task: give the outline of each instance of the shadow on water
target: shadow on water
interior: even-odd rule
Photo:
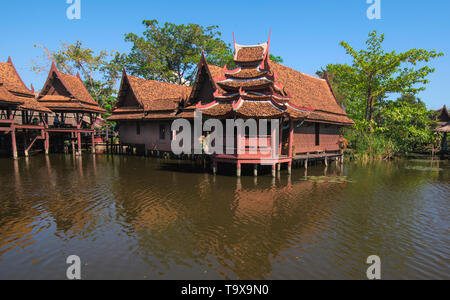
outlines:
[[[290,177],[285,171],[275,178],[268,176],[254,177],[214,176],[203,172],[203,167],[184,162],[155,160],[140,157],[88,155],[79,158],[68,155],[51,155],[17,160],[0,160],[0,185],[2,189],[0,205],[0,278],[65,278],[65,257],[72,254],[79,255],[84,263],[83,276],[87,279],[112,278],[160,279],[258,279],[347,278],[364,279],[367,266],[364,260],[374,253],[382,258],[384,278],[449,278],[447,264],[449,257],[449,161],[439,162],[439,170],[417,170],[408,166],[429,163],[412,161],[380,162],[367,164],[349,163],[343,168],[315,166],[307,170],[297,168]]]

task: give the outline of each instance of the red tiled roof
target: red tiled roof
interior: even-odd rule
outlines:
[[[345,111],[338,105],[328,84],[325,80],[308,75],[271,61],[269,63],[270,71],[277,74],[277,82],[281,82],[285,90],[291,98],[289,102],[297,107],[312,108],[317,112],[314,116],[310,116],[311,120],[345,124],[351,125],[355,123],[347,117]],[[213,79],[218,78],[222,78],[226,75],[219,66],[207,65]],[[287,110],[293,113],[293,117],[300,117],[303,113],[295,113],[291,110]],[[219,93],[225,94],[226,93],[222,88],[218,88]]]
[[[98,107],[98,103],[94,100],[81,79],[79,77],[59,72],[60,80],[64,82],[65,87],[68,88],[73,97],[81,102],[83,102],[92,105],[97,105]]]
[[[263,79],[256,79],[254,80],[226,80],[217,82],[217,84],[221,86],[222,88],[239,90],[239,88],[252,89],[252,90],[266,88],[272,85],[273,83],[272,81]]]
[[[53,110],[62,110],[98,113],[105,113],[106,111],[100,107],[98,103],[93,99],[80,77],[67,74],[60,72],[53,63],[45,84],[38,97],[38,101],[43,105]],[[56,88],[51,92],[55,94],[48,94],[50,89],[54,84],[55,77],[59,79],[68,95],[60,95]]]
[[[17,96],[17,98],[21,99],[23,102],[24,103],[19,106],[20,109],[28,110],[32,110],[40,112],[49,113],[51,113],[51,110],[50,110],[44,106],[39,103],[36,98],[32,97],[25,97]]]
[[[179,85],[144,79],[129,75],[124,72],[122,79],[121,89],[118,96],[117,108],[113,111],[113,115],[108,118],[108,120],[119,120],[144,119],[144,112],[146,112],[145,119],[161,119],[174,118],[181,101],[188,98],[191,92],[191,88],[186,86]],[[120,99],[122,97],[126,97],[128,93],[132,93],[140,105],[124,107]],[[128,83],[130,88],[128,90]]]
[[[5,86],[0,84],[0,102],[7,102],[14,105],[15,104],[23,104],[24,102],[23,100],[9,92]]]
[[[143,114],[142,112],[140,113],[132,113],[118,114],[114,114],[108,117],[107,120],[111,121],[130,120],[142,120],[143,118]]]
[[[36,101],[34,93],[28,89],[20,77],[12,62],[11,58],[9,58],[7,63],[0,62],[0,101],[4,102],[21,104],[16,108],[24,110],[32,110],[40,112],[52,112],[41,105]]]
[[[130,107],[125,107],[115,108],[117,109],[113,110],[113,113],[143,113],[144,111],[143,109],[138,107],[132,106]]]
[[[252,68],[240,68],[238,72],[234,73],[231,73],[227,74],[229,77],[239,79],[245,79],[243,78],[250,79],[259,78],[269,73],[267,72],[269,71],[262,71],[258,69]]]
[[[228,102],[218,103],[208,108],[198,110],[204,115],[214,117],[223,117],[230,116],[234,113],[239,116],[249,118],[261,118],[276,117],[281,116],[285,113],[283,109],[278,108],[269,101],[251,101],[241,100],[243,103],[234,109],[232,103]]]
[[[190,87],[180,85],[161,82],[153,80],[148,80],[136,77],[130,75],[126,75],[134,94],[139,102],[143,104],[145,110],[152,110],[152,106],[160,110],[166,106],[168,111],[174,109],[179,106],[174,104],[188,97],[191,91]],[[157,103],[153,101],[165,101]]]
[[[104,113],[104,110],[97,105],[90,105],[73,100],[69,100],[71,101],[48,101],[50,102],[40,101],[39,103],[53,111],[70,111],[81,112],[100,113]]]
[[[234,58],[235,62],[242,63],[247,63],[256,62],[262,60],[264,56],[264,54],[269,44],[265,43],[263,44],[256,45],[250,46],[246,46],[235,44],[235,53]]]
[[[9,58],[7,63],[0,62],[0,81],[5,87],[7,89],[11,92],[15,92],[17,93],[29,95],[33,95],[32,91],[29,90],[24,83],[17,72],[10,58]]]
[[[312,107],[316,110],[325,112],[329,112],[337,114],[346,115],[345,111],[338,105],[326,80],[321,79],[305,74],[282,65],[275,62],[269,62],[270,69],[277,74],[277,80],[283,84],[285,89],[291,97],[291,102],[295,105],[301,107]]]

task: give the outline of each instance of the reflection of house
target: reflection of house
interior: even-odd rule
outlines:
[[[444,105],[441,109],[436,112],[436,120],[438,121],[438,125],[439,127],[435,130],[438,132],[443,132],[444,134],[442,142],[442,148],[443,152],[448,150],[447,133],[450,132],[450,117],[446,107],[446,105]]]
[[[141,144],[147,150],[157,150],[170,151],[170,138],[167,133],[170,121],[178,118],[193,119],[195,112],[201,112],[204,117],[220,119],[224,124],[226,119],[258,119],[278,120],[281,127],[279,131],[269,127],[264,133],[258,129],[256,134],[242,129],[231,133],[226,131],[223,136],[235,134],[234,140],[224,138],[224,147],[228,153],[212,155],[213,163],[231,163],[236,164],[239,175],[242,164],[271,164],[274,170],[277,164],[286,163],[290,166],[296,155],[317,152],[332,152],[336,154],[339,150],[338,142],[340,127],[354,124],[346,115],[345,111],[339,106],[327,81],[307,75],[271,61],[269,55],[270,37],[267,43],[249,46],[235,45],[234,62],[237,67],[235,70],[209,65],[203,55],[198,65],[198,72],[189,97],[185,97],[188,88],[180,86],[143,80],[124,75],[116,109],[109,119],[119,121],[122,142],[128,144]]]

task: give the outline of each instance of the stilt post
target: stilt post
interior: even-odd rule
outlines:
[[[91,136],[92,154],[94,154],[95,156],[96,152],[95,136],[95,135],[94,131],[92,134],[91,132]]]
[[[13,158],[16,159],[18,158],[17,147],[16,140],[15,129],[13,125],[12,127],[11,134],[12,150]]]

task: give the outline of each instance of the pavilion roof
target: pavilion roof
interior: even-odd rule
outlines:
[[[442,105],[444,106],[440,109],[436,111],[436,119],[441,125],[446,123],[450,121],[450,116],[447,109],[446,105]]]
[[[47,79],[42,90],[39,94],[38,99],[40,103],[53,111],[72,112],[105,113],[106,111],[102,108],[99,105],[90,94],[79,75],[75,76],[63,73],[59,71],[53,62]]]
[[[9,105],[14,106],[18,109],[23,110],[31,110],[41,112],[52,112],[46,108],[38,103],[35,98],[34,92],[29,89],[25,84],[19,75],[10,57],[8,60],[6,63],[0,62],[0,102],[8,103]]]
[[[108,117],[108,120],[119,120],[146,119],[167,119],[174,118],[181,101],[188,99],[191,92],[191,88],[186,86],[156,81],[157,80],[148,80],[129,75],[124,71],[121,85],[116,106],[112,116]],[[131,94],[135,100],[134,106],[125,106],[125,99]]]
[[[206,71],[215,89],[213,105],[206,105],[198,104],[197,108],[204,114],[212,116],[225,116],[233,114],[231,102],[234,103],[234,111],[236,115],[255,117],[275,117],[279,115],[289,115],[293,118],[305,118],[311,121],[347,125],[355,124],[347,116],[343,108],[338,105],[330,86],[326,80],[311,76],[274,62],[270,61],[268,51],[270,42],[253,46],[243,46],[235,44],[235,62],[237,67],[234,71],[207,64],[206,60],[203,55],[198,68],[201,73]],[[189,104],[193,104],[200,99],[194,99],[199,96],[193,91],[199,91],[201,83],[198,79],[200,75],[198,73]],[[236,104],[242,98],[244,105],[240,106]],[[245,109],[241,114],[238,110]]]

